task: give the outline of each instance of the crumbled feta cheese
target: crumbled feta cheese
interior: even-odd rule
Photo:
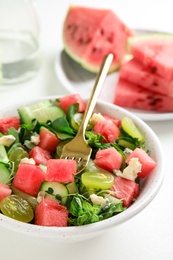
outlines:
[[[127,156],[131,154],[132,152],[132,150],[128,148],[125,148],[124,151],[125,155]]]
[[[118,171],[115,172],[116,175],[127,179],[132,180],[134,181],[137,177],[139,172],[141,172],[142,166],[142,164],[140,163],[138,158],[131,158],[129,162],[129,165],[122,171],[124,172]]]
[[[35,164],[34,165],[36,164],[33,158],[29,158],[25,157],[21,159],[21,164],[23,162],[31,164]]]
[[[97,204],[101,205],[101,208],[105,208],[108,204],[109,206],[109,199],[108,198],[104,198],[101,196],[97,196],[96,194],[92,194],[91,193],[90,198],[93,204]]]
[[[31,142],[36,145],[38,145],[40,141],[40,137],[39,134],[35,133],[31,136]]]
[[[48,192],[43,191],[39,191],[37,197],[37,202],[39,203],[45,198],[47,198],[57,201],[55,198],[56,197],[52,195],[47,193]]]
[[[37,202],[39,203],[45,198],[46,194],[47,193],[43,191],[39,191],[38,195],[37,196]]]
[[[0,138],[0,144],[1,144],[8,147],[17,139],[12,135],[5,135],[1,137]]]
[[[98,122],[102,122],[106,119],[99,113],[93,113],[93,114],[90,120],[93,125],[94,125]]]

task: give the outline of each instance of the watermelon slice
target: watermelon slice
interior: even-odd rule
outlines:
[[[134,57],[136,59],[149,69],[152,73],[156,73],[162,77],[168,80],[173,80],[173,54],[172,56],[173,50],[173,35],[169,34],[143,34],[145,35],[140,35],[133,37],[129,37],[128,42],[127,48],[129,53],[131,53]]]
[[[114,53],[114,58],[110,71],[113,71],[119,68],[122,62],[124,56],[127,37],[134,35],[134,32],[127,27],[120,19],[115,13],[110,10],[89,8],[77,6],[74,6],[69,9],[65,19],[63,30],[63,34],[64,46],[65,50],[69,56],[77,62],[81,64],[84,68],[92,72],[98,72],[102,61],[105,55],[109,53]]]
[[[149,91],[136,84],[134,84],[128,81],[121,78],[120,78],[116,87],[114,102],[115,104],[123,107],[140,109],[153,111],[168,112],[172,112],[173,110],[173,98],[159,94],[155,92]]]
[[[169,96],[173,96],[173,80],[171,81],[169,81],[161,77],[154,73],[150,73],[152,72],[142,64],[139,62],[135,59],[135,58],[131,60],[123,65],[120,70],[120,77],[135,84],[141,85],[143,87],[152,91],[157,92],[161,94]]]

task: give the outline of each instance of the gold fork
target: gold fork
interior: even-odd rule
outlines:
[[[86,166],[89,160],[91,155],[92,149],[87,143],[85,137],[85,132],[90,118],[92,114],[96,104],[97,100],[102,88],[104,82],[110,67],[111,63],[113,59],[113,54],[108,54],[104,59],[99,72],[97,76],[96,81],[89,100],[87,104],[87,106],[83,116],[83,119],[76,135],[70,142],[65,145],[64,146],[62,150],[61,159],[72,159],[76,160],[77,164],[77,170],[76,174],[80,173]]]

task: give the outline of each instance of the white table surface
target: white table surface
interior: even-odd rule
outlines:
[[[28,237],[23,237],[21,242],[20,235],[0,228],[0,259],[3,260],[45,260],[49,259],[68,260],[98,260],[112,259],[121,260],[173,260],[173,169],[172,165],[173,127],[173,120],[166,121],[147,122],[160,139],[165,154],[166,166],[165,178],[162,186],[158,194],[151,204],[138,215],[124,224],[114,228],[103,235],[88,241],[72,244],[51,244],[34,240]],[[173,0],[147,0],[143,1],[135,0],[105,0],[107,1],[93,0],[74,1],[66,0],[39,0],[38,3],[42,32],[41,41],[44,57],[42,68],[37,77],[25,83],[12,86],[0,91],[0,107],[13,102],[19,99],[25,99],[42,95],[51,95],[68,94],[61,85],[56,76],[54,68],[55,59],[62,48],[62,23],[69,5],[73,4],[93,6],[111,8],[132,28],[140,28],[157,29],[163,31],[173,32]]]

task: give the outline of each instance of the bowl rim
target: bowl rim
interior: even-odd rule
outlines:
[[[19,233],[19,232],[24,234],[29,235],[36,237],[43,237],[56,239],[60,240],[68,239],[72,239],[77,236],[78,238],[83,237],[83,234],[95,234],[99,233],[116,226],[130,219],[135,216],[140,212],[154,199],[158,192],[162,184],[164,178],[165,172],[165,164],[164,160],[163,149],[159,139],[152,129],[141,119],[131,112],[124,108],[118,106],[114,104],[99,100],[95,106],[105,106],[109,109],[117,110],[118,113],[127,115],[135,122],[140,124],[140,128],[144,128],[147,132],[152,138],[155,142],[159,156],[159,173],[158,178],[153,181],[150,188],[147,192],[147,196],[138,199],[127,209],[123,212],[105,220],[91,224],[86,225],[82,226],[58,227],[51,227],[39,226],[32,224],[24,223],[7,217],[0,213],[0,226]],[[66,95],[52,95],[50,96],[44,96],[22,100],[13,104],[4,106],[1,109],[0,114],[4,115],[8,112],[10,112],[14,109],[16,114],[18,108],[24,105],[31,104],[35,102],[43,100],[48,99],[54,100],[61,97]],[[84,99],[85,101],[88,99]]]

